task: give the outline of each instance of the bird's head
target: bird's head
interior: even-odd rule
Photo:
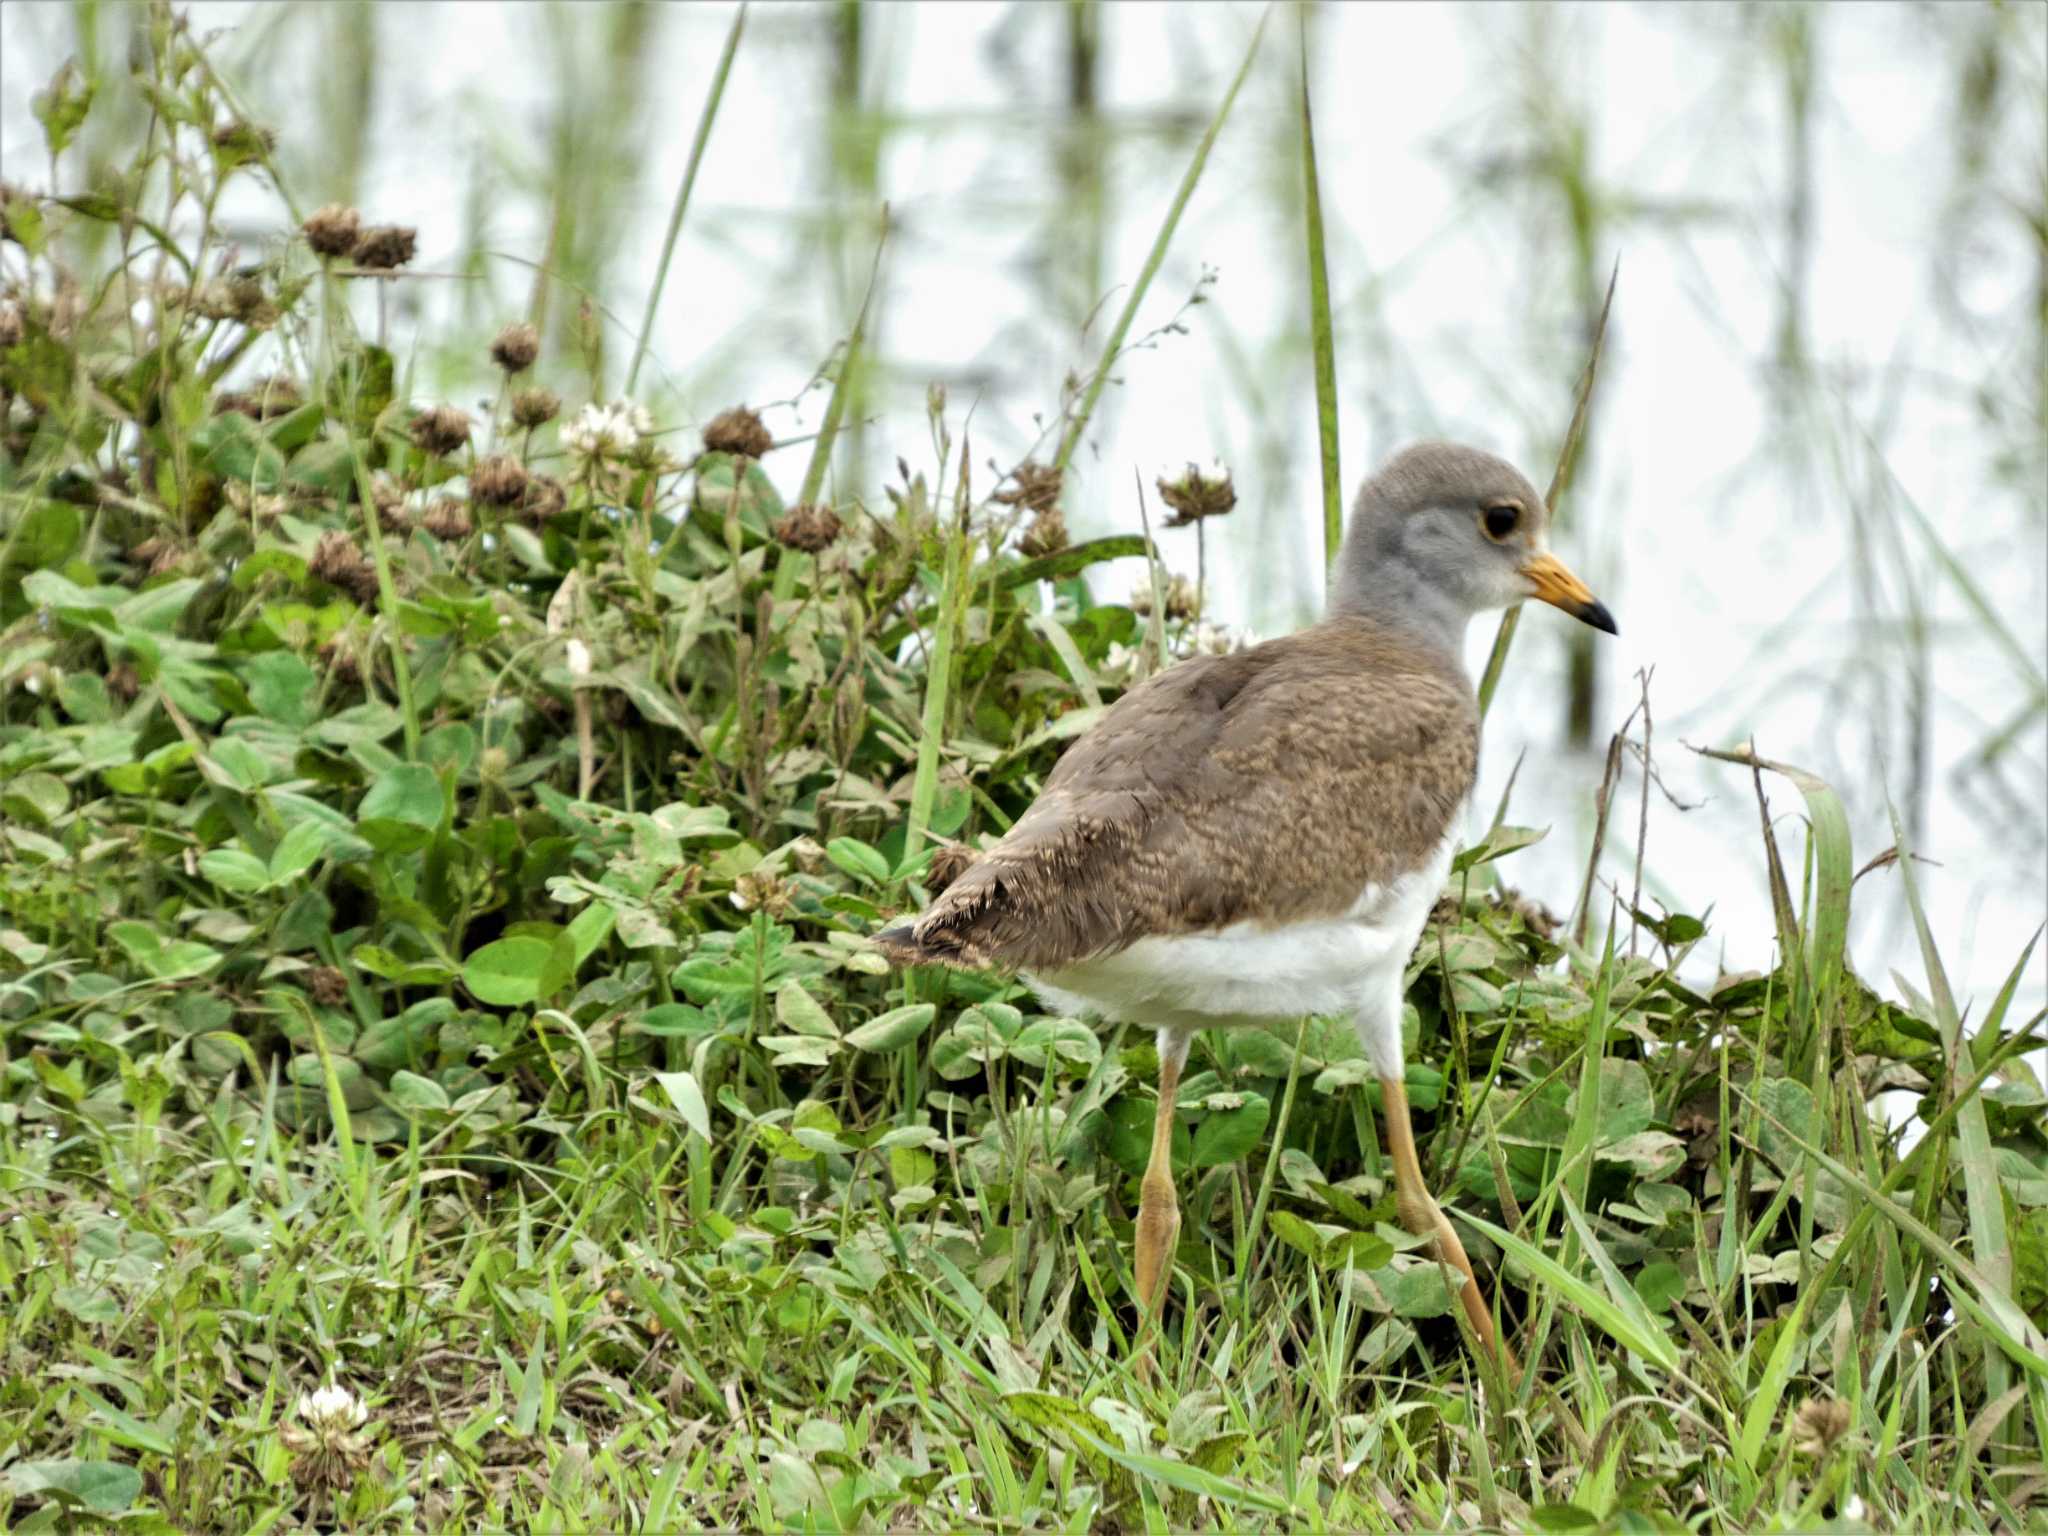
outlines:
[[[1366,483],[1359,494],[1334,574],[1331,604],[1333,613],[1361,613],[1399,622],[1401,604],[1440,606],[1460,625],[1476,613],[1533,598],[1546,602],[1607,633],[1617,633],[1613,617],[1548,546],[1550,512],[1538,490],[1509,463],[1480,449],[1427,441],[1402,450]]]

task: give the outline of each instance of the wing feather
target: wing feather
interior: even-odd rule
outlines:
[[[1146,934],[1194,932],[1248,920],[1276,922],[1341,913],[1369,883],[1384,883],[1425,862],[1446,833],[1476,774],[1478,720],[1469,684],[1457,668],[1365,622],[1344,619],[1236,655],[1186,660],[1128,693],[1058,761],[1039,797],[1002,840],[955,879],[915,924],[879,936],[900,960],[1049,970],[1124,948]]]

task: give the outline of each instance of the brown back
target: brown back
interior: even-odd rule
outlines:
[[[913,925],[877,936],[899,961],[1049,970],[1122,949],[1144,935],[1199,932],[1246,920],[1275,922],[1340,914],[1368,883],[1384,883],[1427,861],[1474,782],[1479,720],[1469,683],[1455,663],[1366,619],[1342,617],[1234,655],[1186,660],[1129,692],[1059,760],[1041,795],[1004,838],[956,879]]]

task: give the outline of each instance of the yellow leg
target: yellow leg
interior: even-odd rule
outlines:
[[[1171,1160],[1176,1094],[1188,1047],[1187,1037],[1176,1038],[1161,1030],[1158,1106],[1148,1164],[1141,1185],[1141,1201],[1136,1228],[1135,1261],[1138,1298],[1147,1323],[1156,1321],[1163,1306],[1180,1224]]]
[[[1505,1340],[1497,1338],[1492,1318],[1483,1300],[1481,1289],[1457,1234],[1425,1186],[1413,1134],[1404,1085],[1400,1079],[1381,1078],[1388,1144],[1394,1167],[1397,1203],[1402,1225],[1412,1234],[1432,1237],[1431,1254],[1463,1274],[1465,1282],[1459,1292],[1462,1306],[1483,1349],[1495,1351],[1512,1377],[1519,1369]]]

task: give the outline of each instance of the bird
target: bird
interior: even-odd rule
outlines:
[[[1365,481],[1355,500],[1331,574],[1324,617],[1304,629],[1232,653],[1183,659],[1127,691],[1059,757],[1035,800],[998,841],[969,860],[954,859],[924,911],[873,936],[890,962],[1017,973],[1049,1011],[1154,1030],[1159,1094],[1134,1235],[1134,1290],[1148,1331],[1162,1315],[1181,1220],[1170,1161],[1177,1089],[1197,1031],[1333,1015],[1350,1019],[1380,1085],[1399,1220],[1453,1271],[1475,1342],[1513,1368],[1459,1237],[1426,1186],[1409,1117],[1401,1024],[1405,967],[1447,878],[1477,771],[1481,715],[1462,652],[1469,623],[1479,613],[1536,598],[1612,636],[1612,615],[1549,547],[1550,509],[1530,481],[1503,458],[1470,446],[1432,441],[1404,447]]]

